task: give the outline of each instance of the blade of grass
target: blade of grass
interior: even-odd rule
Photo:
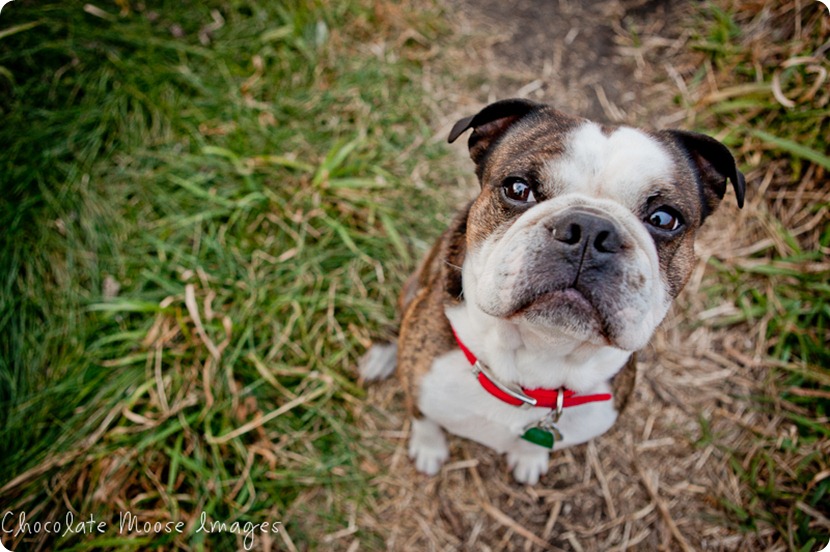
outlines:
[[[779,149],[798,157],[805,159],[825,168],[830,171],[830,157],[816,150],[787,138],[782,138],[763,130],[757,129],[752,129],[750,134]]]

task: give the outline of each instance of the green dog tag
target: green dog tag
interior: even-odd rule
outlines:
[[[554,434],[551,432],[538,427],[531,427],[525,431],[521,438],[532,443],[552,450],[554,443]]]

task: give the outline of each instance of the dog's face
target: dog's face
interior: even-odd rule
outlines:
[[[482,191],[470,210],[467,225],[467,251],[463,267],[464,298],[489,316],[525,324],[547,335],[632,351],[643,347],[690,276],[694,263],[693,242],[697,229],[723,198],[729,179],[742,206],[745,184],[731,154],[721,143],[703,135],[679,131],[647,132],[626,127],[607,127],[567,115],[543,105],[521,100],[509,100],[490,105],[475,116],[459,121],[451,132],[450,142],[472,127],[469,145]]]

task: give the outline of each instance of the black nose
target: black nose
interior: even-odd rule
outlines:
[[[595,213],[581,210],[572,210],[554,220],[550,226],[553,238],[567,248],[592,257],[617,254],[622,248],[622,242],[618,228],[614,222]]]

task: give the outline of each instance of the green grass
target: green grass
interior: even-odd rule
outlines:
[[[758,434],[744,447],[725,442],[718,443],[728,456],[732,470],[743,484],[742,505],[722,499],[728,521],[747,531],[773,526],[779,543],[793,550],[817,550],[827,543],[827,529],[815,520],[830,517],[830,432],[827,421],[830,414],[830,271],[826,258],[830,245],[830,189],[826,189],[830,163],[828,137],[830,133],[830,94],[826,85],[814,87],[821,70],[830,69],[826,58],[809,60],[828,37],[825,8],[817,4],[796,14],[794,5],[766,12],[748,2],[715,3],[700,23],[699,50],[706,52],[717,82],[727,98],[700,110],[699,119],[726,131],[728,141],[755,168],[756,182],[767,178],[763,197],[744,229],[770,241],[744,258],[713,262],[718,278],[706,291],[715,303],[725,297],[735,298],[737,314],[717,320],[717,324],[739,330],[761,342],[764,364],[769,367],[766,386],[770,395],[753,397],[753,409],[782,420],[775,439]],[[784,101],[773,94],[776,78]],[[697,76],[698,87],[705,82],[703,70]],[[740,29],[754,28],[754,33],[741,34]],[[760,192],[754,187],[747,195]]]
[[[439,226],[428,214],[440,200],[408,180],[419,162],[434,163],[445,151],[433,144],[421,85],[423,46],[415,41],[396,42],[407,26],[430,39],[444,32],[438,10],[417,13],[360,0],[162,2],[151,8],[135,3],[37,2],[16,1],[0,14],[0,229],[0,507],[27,514],[31,521],[63,517],[69,509],[112,522],[105,540],[77,534],[28,536],[52,549],[146,549],[140,534],[117,535],[117,512],[128,510],[150,520],[191,522],[184,534],[152,539],[152,546],[186,545],[194,549],[237,549],[240,537],[195,532],[200,513],[221,521],[280,521],[297,547],[314,547],[323,535],[346,528],[350,513],[371,494],[370,476],[360,468],[367,454],[353,423],[351,406],[363,393],[353,382],[353,367],[373,332],[383,332],[394,319],[394,291],[424,245],[408,236],[432,236]],[[358,534],[364,544],[376,537]],[[435,183],[446,175],[429,173]]]

